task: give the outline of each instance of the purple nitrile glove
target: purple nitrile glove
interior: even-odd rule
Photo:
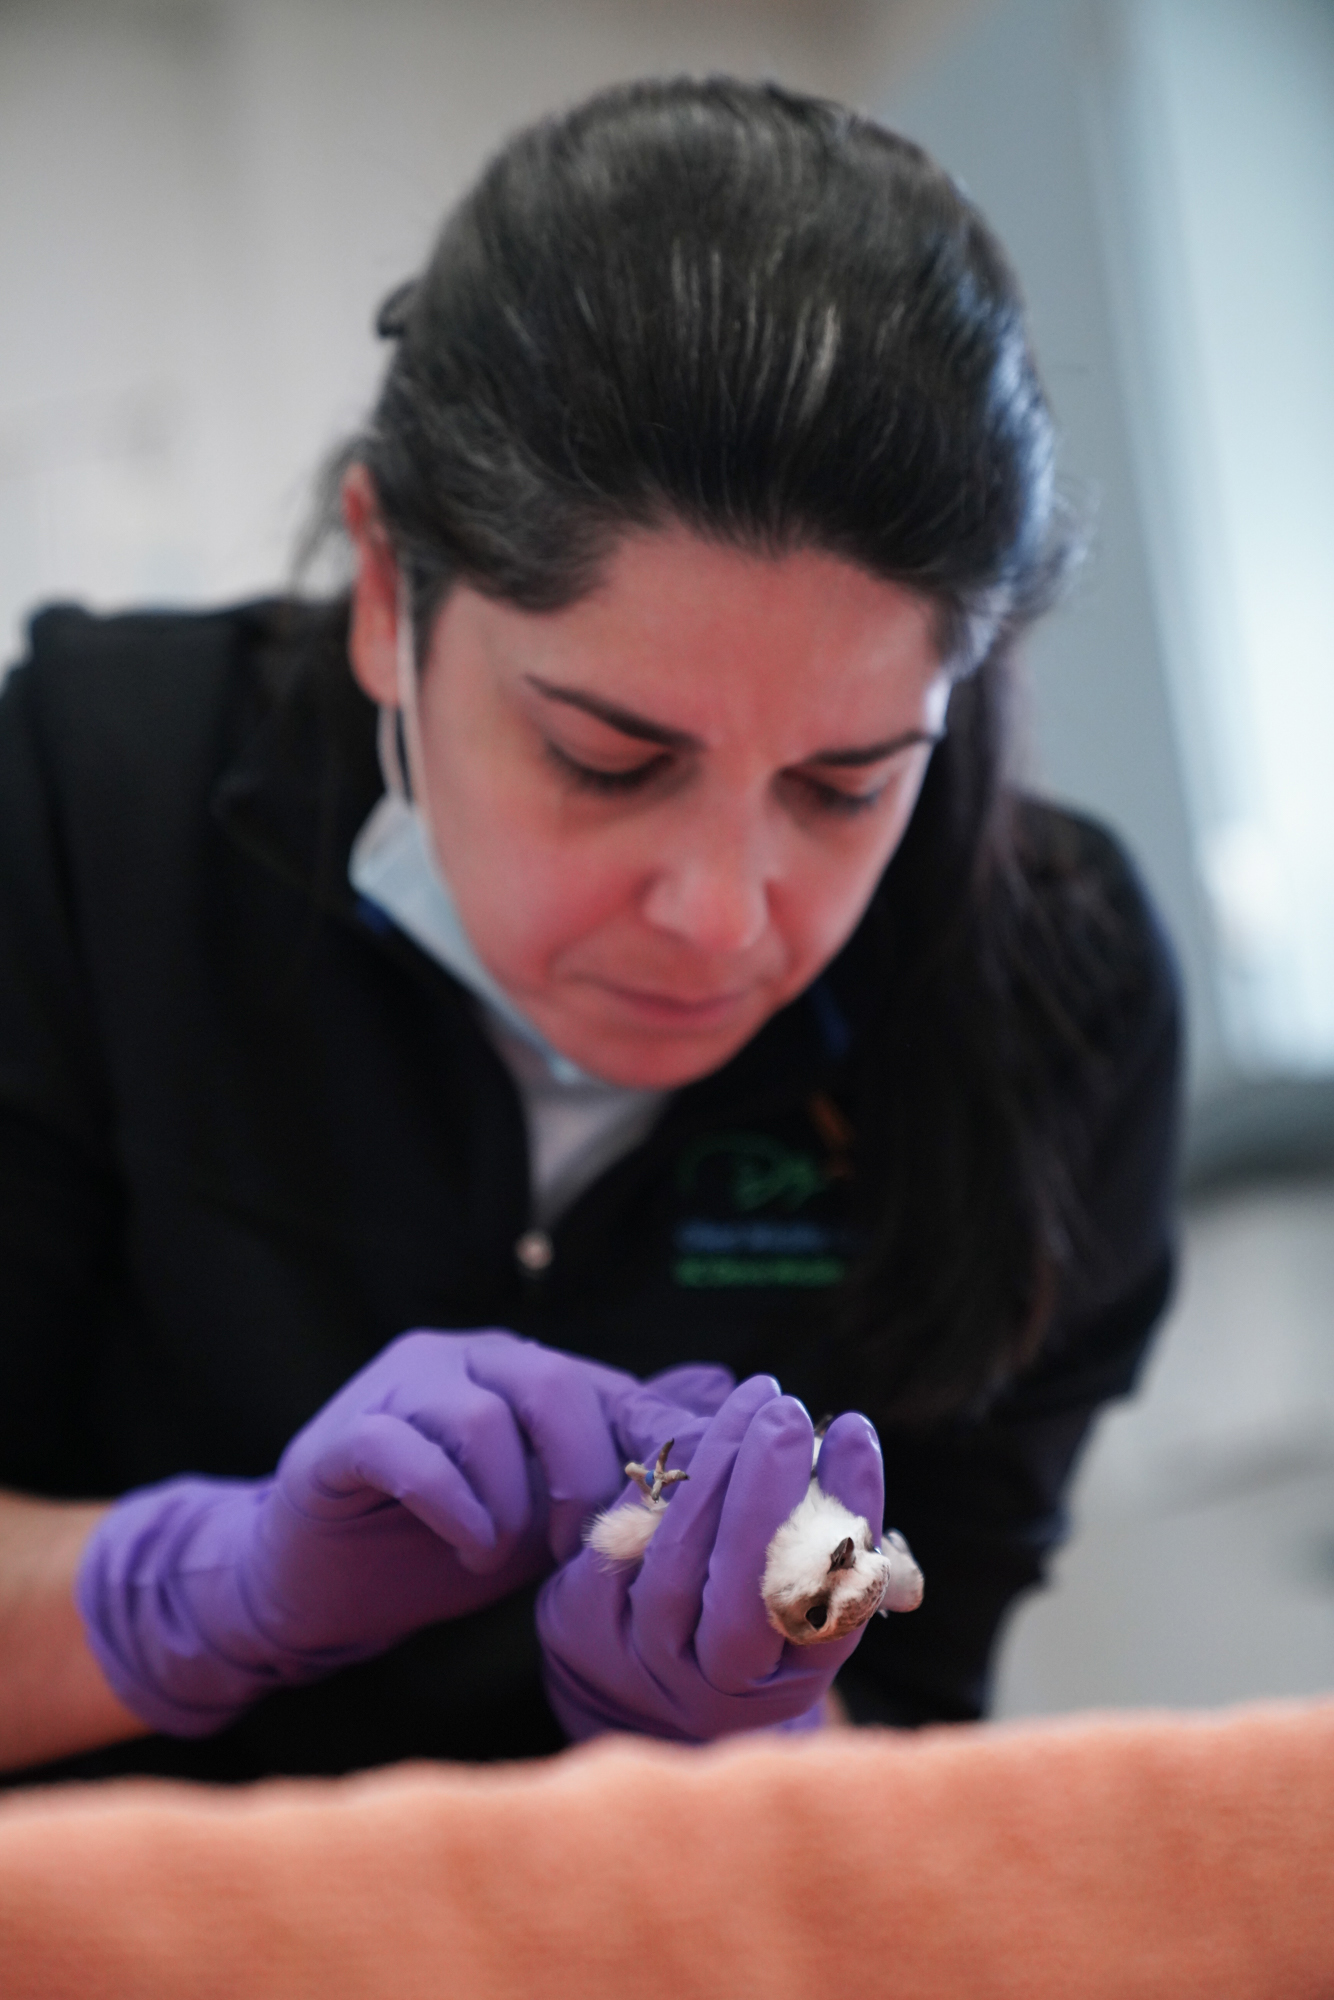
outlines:
[[[737,1386],[732,1372],[723,1365],[694,1363],[669,1369],[630,1386],[614,1399],[611,1414],[621,1460],[645,1461],[651,1464],[661,1446],[670,1439],[675,1441],[669,1464],[683,1471],[689,1467],[694,1451],[709,1424]],[[625,1498],[633,1498],[639,1488],[627,1489]]]
[[[288,1445],[272,1478],[245,1481],[184,1477],[129,1494],[102,1519],[86,1549],[75,1592],[90,1644],[114,1692],[144,1720],[167,1733],[198,1736],[219,1728],[272,1688],[306,1682],[384,1651],[420,1627],[479,1609],[538,1577],[577,1550],[584,1522],[622,1489],[624,1451],[611,1422],[619,1403],[643,1394],[635,1377],[496,1331],[453,1333],[417,1331],[399,1337],[340,1390]],[[701,1390],[716,1399],[718,1370],[700,1370]]]
[[[753,1377],[736,1389],[692,1442],[688,1482],[677,1485],[640,1565],[613,1564],[589,1547],[549,1578],[538,1597],[537,1620],[551,1705],[568,1734],[577,1741],[611,1728],[685,1741],[701,1741],[748,1729],[811,1722],[836,1674],[861,1638],[860,1630],[823,1646],[792,1647],[769,1625],[760,1590],[768,1543],[809,1489],[814,1433],[807,1412],[769,1377]],[[865,1418],[850,1414],[830,1426],[819,1457],[820,1484],[879,1532],[883,1511],[883,1472],[876,1434]],[[643,1424],[637,1456],[647,1464],[679,1422],[685,1432],[700,1430],[689,1414],[654,1408],[650,1389],[621,1406],[621,1423],[634,1413]]]

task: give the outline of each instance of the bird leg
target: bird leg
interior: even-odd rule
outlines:
[[[666,1509],[665,1489],[689,1477],[683,1470],[666,1470],[666,1460],[674,1445],[675,1439],[669,1439],[660,1450],[651,1473],[642,1463],[630,1462],[624,1467],[626,1475],[640,1490],[641,1499],[639,1505],[618,1505],[603,1511],[588,1524],[584,1538],[588,1546],[610,1563],[629,1563],[641,1560]]]
[[[651,1475],[646,1467],[637,1462],[628,1462],[624,1468],[626,1476],[639,1486],[647,1503],[655,1508],[661,1504],[661,1497],[665,1487],[688,1479],[689,1475],[681,1470],[666,1471],[666,1461],[675,1443],[674,1438],[668,1440],[660,1449]]]

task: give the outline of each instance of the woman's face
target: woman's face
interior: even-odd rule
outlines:
[[[475,949],[487,969],[554,1046],[586,1070],[622,1085],[674,1087],[718,1068],[817,975],[850,936],[907,825],[949,697],[924,601],[835,557],[807,549],[770,559],[706,542],[683,529],[631,534],[619,544],[594,592],[562,611],[526,613],[459,585],[438,614],[420,677],[419,710],[427,811],[442,866]],[[378,700],[395,700],[391,618],[364,545],[351,636],[357,678]]]

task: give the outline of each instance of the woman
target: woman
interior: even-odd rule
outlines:
[[[426,271],[381,310],[394,351],[372,422],[340,463],[355,579],[346,601],[106,620],[48,612],[0,707],[0,1100],[5,1229],[0,1464],[13,1610],[4,1639],[10,1764],[244,1775],[433,1756],[530,1754],[606,1726],[688,1738],[815,1717],[832,1671],[852,1718],[908,1724],[980,1714],[998,1621],[1060,1535],[1062,1489],[1097,1405],[1129,1387],[1167,1289],[1177,1013],[1170,962],[1130,869],[1106,834],[1014,795],[1002,765],[1010,656],[1069,564],[1070,538],[1052,491],[1052,431],[1007,265],[975,211],[918,150],[840,109],[718,81],[622,88],[512,141],[446,227]],[[756,1564],[810,1469],[810,1423],[809,1408],[868,1411],[883,1443],[885,1518],[908,1534],[929,1580],[923,1610],[832,1648],[782,1649],[759,1615]],[[693,1456],[636,1584],[592,1569],[581,1528],[670,1422]],[[820,1476],[870,1517],[882,1504],[874,1436],[852,1416],[825,1441]],[[47,1497],[127,1494],[112,1511]]]

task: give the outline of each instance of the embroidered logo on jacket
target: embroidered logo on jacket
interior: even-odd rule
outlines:
[[[685,1217],[674,1228],[672,1276],[677,1285],[693,1289],[744,1287],[826,1287],[838,1283],[846,1272],[851,1245],[848,1227],[798,1213],[828,1190],[833,1176],[815,1155],[763,1133],[720,1133],[699,1141],[684,1153],[678,1167],[678,1189],[695,1207],[713,1212]]]

